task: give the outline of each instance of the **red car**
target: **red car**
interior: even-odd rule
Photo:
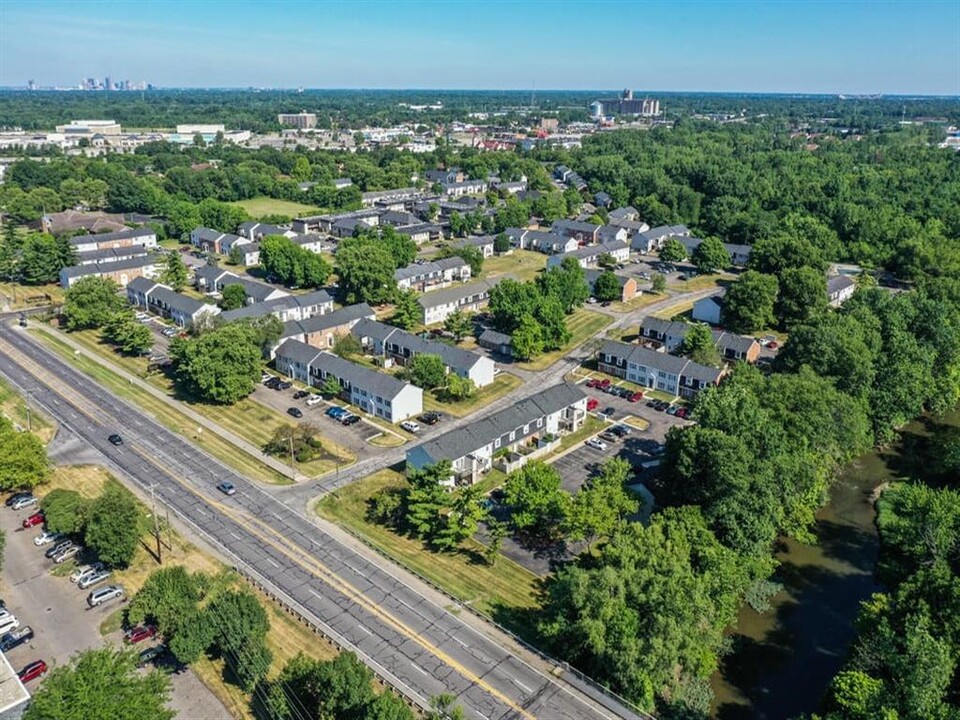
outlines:
[[[591,378],[593,379],[588,380],[586,384],[586,387],[591,388],[596,388],[600,382],[600,380],[596,378]]]
[[[596,387],[602,390],[610,386],[611,384],[611,380],[607,379],[602,379],[596,386]]]
[[[132,644],[138,643],[156,636],[157,632],[155,627],[147,625],[135,627],[128,630],[125,636],[125,642]]]
[[[681,407],[676,411],[675,416],[681,418],[685,418],[688,416],[688,412],[687,408],[683,407]]]
[[[599,401],[595,398],[589,398],[587,402],[587,411],[594,411],[598,407]]]
[[[778,342],[776,341],[772,341],[768,343],[767,347],[770,349],[777,349],[778,347]]]
[[[632,403],[640,401],[644,395],[642,391],[638,391],[633,393],[627,397],[628,401]]]
[[[26,529],[37,526],[43,523],[45,519],[44,511],[40,511],[29,516],[22,521],[22,527]]]
[[[45,662],[41,660],[38,660],[27,665],[17,674],[22,684],[38,678],[47,672],[47,666]]]

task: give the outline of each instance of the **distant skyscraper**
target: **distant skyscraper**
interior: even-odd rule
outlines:
[[[110,76],[106,76],[104,80],[104,90],[107,91],[111,91],[113,88]]]
[[[30,79],[27,86],[29,90],[34,91],[32,90],[36,90],[36,85],[33,79]]]

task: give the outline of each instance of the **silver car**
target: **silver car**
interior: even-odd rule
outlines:
[[[74,557],[80,553],[83,549],[81,546],[73,545],[53,556],[52,560],[56,564],[61,564],[67,560]]]
[[[110,577],[111,573],[105,570],[100,570],[102,571],[92,573],[84,576],[78,581],[78,587],[85,589],[104,581]]]
[[[87,599],[89,607],[96,607],[106,602],[116,599],[124,597],[124,590],[122,586],[118,585],[111,585],[91,592]]]
[[[94,563],[89,565],[82,565],[76,568],[70,576],[70,581],[73,583],[77,583],[86,576],[102,571],[104,567],[102,563]]]

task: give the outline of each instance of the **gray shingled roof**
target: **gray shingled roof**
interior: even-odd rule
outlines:
[[[289,295],[264,302],[256,303],[222,313],[222,318],[226,321],[231,321],[243,318],[250,318],[259,317],[289,309],[332,303],[332,299],[326,291],[320,290],[300,295]]]
[[[155,235],[155,231],[148,227],[132,228],[114,232],[89,235],[79,235],[70,238],[71,244],[77,245],[84,244],[91,241],[99,242],[127,239]]]
[[[300,321],[290,321],[284,324],[283,337],[290,337],[297,334],[308,334],[321,331],[329,328],[338,327],[362,318],[375,317],[375,312],[367,303],[359,303],[328,313],[311,317]]]
[[[160,302],[168,308],[177,310],[187,315],[191,316],[200,309],[205,306],[205,303],[174,291],[170,288],[162,284],[158,284],[149,291],[149,298]]]
[[[141,276],[130,281],[127,285],[127,290],[134,290],[135,292],[146,293],[159,283],[154,280]]]
[[[482,344],[487,343],[493,345],[512,345],[512,336],[507,334],[489,328],[484,330],[478,338],[478,342]]]
[[[643,346],[608,340],[602,343],[599,352],[604,354],[626,359],[630,363],[644,366],[652,369],[659,370],[681,377],[690,377],[706,382],[715,382],[720,377],[722,370],[699,364],[686,358],[652,350]]]
[[[459,369],[468,370],[477,364],[483,357],[472,352],[437,341],[427,340],[403,330],[372,320],[364,319],[357,323],[351,330],[351,334],[360,339],[367,337],[375,338],[381,342],[387,342],[394,343],[409,350],[412,354],[432,354],[440,356],[446,366]]]
[[[314,358],[320,354],[320,350],[314,347],[293,339],[288,339],[280,345],[276,353],[277,358],[283,358],[289,361],[299,363],[305,367],[309,365]]]
[[[844,275],[840,275],[829,278],[826,284],[828,295],[832,295],[850,287],[855,285],[855,281],[849,277]]]
[[[157,256],[151,254],[127,259],[69,267],[62,270],[63,274],[68,278],[83,277],[89,275],[96,275],[124,270],[146,267],[157,263]]]
[[[423,294],[416,299],[418,303],[422,308],[435,307],[458,301],[469,296],[481,293],[488,293],[502,278],[494,280],[481,280],[473,283],[457,285]]]
[[[351,386],[364,390],[387,400],[391,400],[407,387],[408,383],[391,376],[347,360],[328,352],[322,352],[309,363],[312,368],[316,368],[325,373],[330,373],[342,381],[348,382]],[[288,340],[285,344],[298,341]]]
[[[75,253],[78,264],[102,261],[110,261],[128,257],[145,255],[149,253],[149,249],[141,245],[134,245],[117,248],[108,248]]]
[[[544,429],[535,427],[535,420],[570,406],[587,396],[577,386],[563,383],[546,389],[503,410],[485,418],[427,441],[414,449],[424,453],[435,462],[446,459],[455,460],[477,450],[514,431],[518,431],[513,443],[523,438],[522,427],[531,423],[527,436]]]

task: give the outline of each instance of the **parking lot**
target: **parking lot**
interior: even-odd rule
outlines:
[[[80,651],[109,644],[118,645],[123,641],[118,632],[105,639],[99,632],[100,624],[123,604],[115,600],[96,608],[89,608],[87,602],[88,591],[81,590],[69,580],[69,572],[62,576],[50,574],[54,564],[43,555],[48,546],[36,547],[32,540],[43,531],[42,526],[22,530],[22,520],[33,513],[37,508],[14,511],[0,504],[0,527],[6,535],[2,574],[2,600],[8,610],[19,619],[21,628],[29,626],[34,632],[33,639],[5,653],[16,672],[28,664],[43,659],[49,668],[67,664],[71,656]],[[170,705],[182,718],[225,718],[231,715],[190,670],[171,676],[173,690]],[[36,679],[25,684],[31,693],[36,691],[43,679]],[[140,650],[150,646],[147,641]],[[103,587],[108,581],[95,587]]]

